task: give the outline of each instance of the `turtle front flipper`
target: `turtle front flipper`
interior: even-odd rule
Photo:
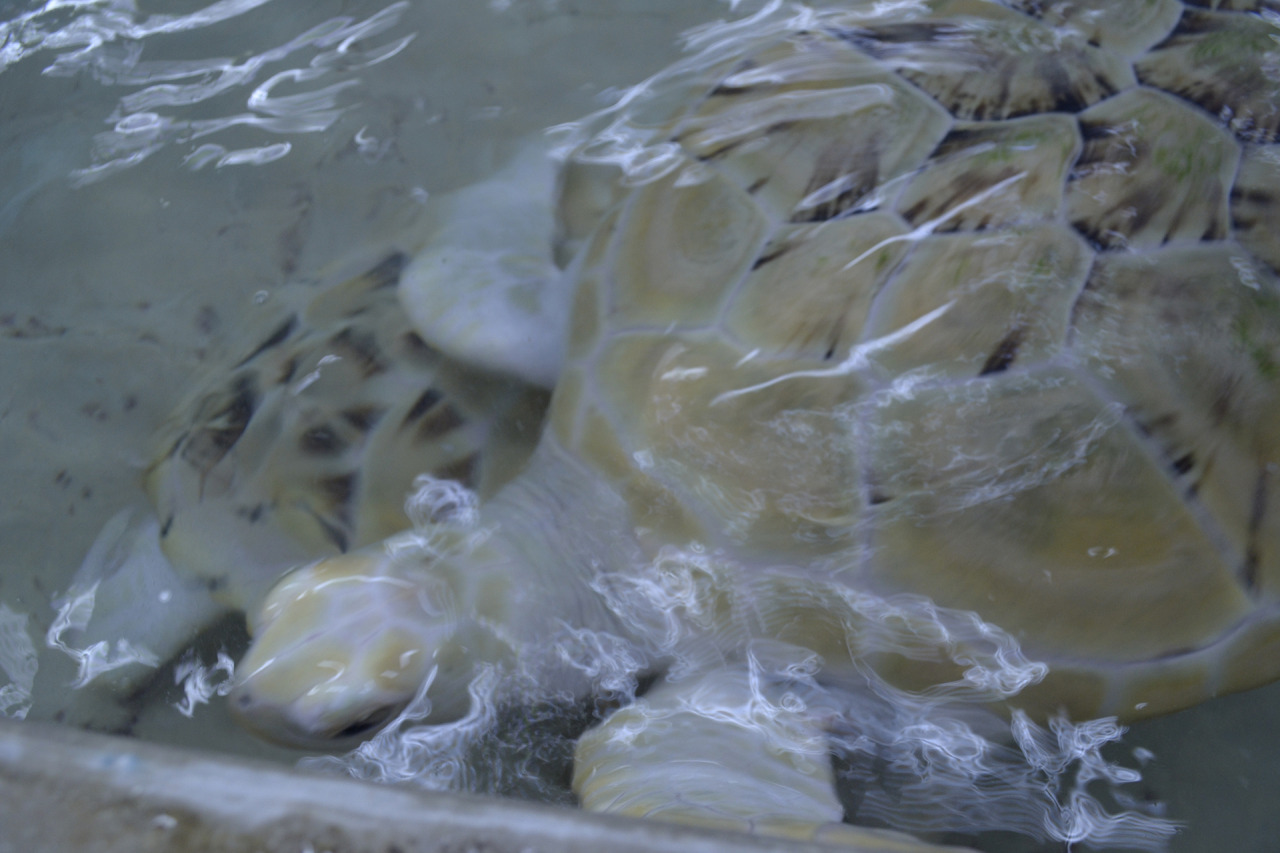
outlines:
[[[411,704],[415,719],[431,724],[453,721],[466,713],[469,698],[467,687],[480,661],[499,662],[512,653],[502,638],[473,616],[466,605],[468,594],[450,576],[446,560],[426,560],[409,534],[386,543],[317,561],[287,574],[271,591],[249,622],[254,642],[239,664],[229,702],[233,713],[254,733],[283,745],[315,749],[349,748],[388,725]]]
[[[572,786],[584,808],[593,811],[657,819],[682,824],[833,844],[864,851],[896,851],[920,853],[961,849],[927,844],[904,834],[842,824],[843,810],[837,798],[829,744],[822,713],[788,697],[780,685],[776,691],[753,677],[746,667],[732,667],[658,685],[633,704],[616,711],[578,740]]]
[[[66,591],[53,602],[57,614],[47,634],[47,646],[68,656],[77,668],[69,693],[63,680],[64,669],[42,667],[37,672],[34,693],[36,715],[100,730],[114,731],[127,729],[132,713],[127,704],[149,685],[161,665],[177,656],[202,632],[226,612],[225,606],[214,600],[205,584],[179,574],[160,549],[160,524],[153,515],[125,509],[106,522]]]
[[[531,140],[504,168],[487,180],[461,188],[432,203],[439,223],[424,249],[416,255],[404,273],[399,290],[400,300],[414,327],[430,343],[454,358],[549,388],[556,384],[564,354],[571,283],[554,259],[558,225],[556,216],[558,168],[541,139]]]

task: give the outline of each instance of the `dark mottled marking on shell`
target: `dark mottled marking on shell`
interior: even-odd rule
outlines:
[[[371,289],[378,289],[394,286],[398,284],[403,271],[409,262],[409,256],[402,252],[395,252],[380,262],[366,274],[371,281],[372,285]]]
[[[1231,226],[1239,232],[1238,236],[1247,247],[1258,251],[1257,241],[1267,245],[1273,222],[1280,220],[1280,198],[1273,192],[1261,188],[1241,186],[1240,180],[1244,180],[1243,175],[1232,187],[1229,197],[1229,210]],[[1277,264],[1276,255],[1261,258],[1274,268]]]
[[[1280,0],[1182,0],[1188,6],[1205,8],[1218,11],[1258,12],[1265,11],[1280,12]]]
[[[327,499],[335,505],[347,505],[355,494],[358,476],[355,472],[323,478],[318,481],[318,486]]]
[[[929,22],[912,22],[878,27],[874,31],[858,27],[829,27],[826,31],[832,35],[851,44],[860,49],[874,54],[881,44],[915,44],[939,41],[942,36],[954,34],[957,30],[956,26]]]
[[[751,85],[745,86],[735,86],[723,81],[712,88],[708,94],[708,98],[721,97],[731,98],[757,90],[758,86]],[[731,73],[726,76],[725,80],[729,79],[758,67],[758,63],[751,59],[746,59],[737,65]]]
[[[185,446],[190,436],[190,431],[185,431],[180,434],[168,445],[168,449],[163,453],[159,455],[159,460],[166,461],[175,457],[186,459]],[[59,479],[55,479],[55,482],[63,482]],[[65,487],[67,483],[62,483]]]
[[[1053,102],[1053,109],[1045,111],[1077,113],[1099,99],[1086,98],[1072,86],[1072,82],[1064,67],[1059,63],[1039,62],[1038,69],[1049,83],[1050,95]],[[1112,87],[1103,86],[1103,98],[1116,93]]]
[[[1087,149],[1089,143],[1108,142],[1116,135],[1112,127],[1104,123],[1098,123],[1078,121],[1082,141]],[[1084,152],[1083,149],[1075,167],[1076,172],[1080,171],[1083,161]]]
[[[445,397],[441,392],[433,388],[427,388],[416,400],[402,421],[401,428],[405,427],[418,419]]]
[[[1025,337],[1025,328],[1018,326],[1008,332],[988,357],[979,374],[983,376],[1003,372],[1012,364]]]
[[[1178,24],[1170,35],[1160,44],[1153,48],[1152,53],[1171,45],[1175,45],[1185,40],[1186,36],[1197,36],[1212,32],[1218,28],[1217,20],[1212,13],[1193,9],[1188,9],[1179,20]]]
[[[1134,71],[1140,81],[1179,96],[1227,122],[1238,138],[1252,142],[1269,143],[1280,140],[1280,105],[1269,65],[1273,64],[1275,25],[1271,20],[1255,14],[1236,11],[1211,11],[1191,8],[1186,10],[1173,31],[1166,39],[1134,63]],[[1255,97],[1270,88],[1270,97]],[[1271,11],[1280,11],[1276,3],[1270,3]],[[1240,4],[1228,4],[1238,10]]]
[[[1076,112],[1116,94],[1129,81],[1112,78],[1112,73],[1094,49],[1070,40],[1061,42],[1055,50],[1027,48],[1012,51],[984,23],[911,22],[836,30],[832,33],[892,67],[896,72],[926,92],[959,120],[999,120],[1046,112]]]
[[[840,186],[830,198],[810,207],[800,207],[791,218],[792,222],[821,222],[837,218],[849,211],[879,184],[879,177],[877,166],[881,158],[876,152],[861,148],[851,148],[837,140],[826,148],[817,158],[814,170],[803,193],[806,198],[838,182]]]
[[[383,354],[375,336],[371,333],[359,332],[349,327],[343,329],[331,339],[331,345],[337,350],[341,350],[343,355],[352,359],[359,367],[364,377],[368,378],[386,371],[388,367]]]
[[[480,452],[475,452],[461,459],[439,467],[435,470],[434,475],[440,478],[454,480],[469,488],[474,488],[478,478],[481,456]]]
[[[169,533],[174,522],[174,515],[170,514],[165,519],[161,525],[159,531],[160,538],[166,537]]]
[[[181,458],[204,473],[216,465],[240,439],[257,408],[258,396],[255,383],[250,375],[240,375],[234,381],[229,400],[204,420],[209,425],[191,432],[182,444]],[[209,397],[206,402],[215,398]]]
[[[419,421],[415,430],[415,440],[421,442],[431,442],[439,439],[465,424],[465,419],[454,406],[447,402],[431,409]]]
[[[403,350],[404,355],[422,365],[432,366],[440,359],[440,353],[419,335],[415,331],[409,330],[400,335],[399,342]]]
[[[298,361],[296,357],[291,357],[281,364],[276,374],[275,379],[275,384],[283,384],[291,381],[296,373],[298,365]]]
[[[330,424],[322,424],[305,429],[299,438],[299,449],[306,455],[328,457],[339,456],[348,448],[349,442],[342,438]]]
[[[339,552],[346,552],[349,548],[349,538],[346,531],[312,510],[311,515],[320,527],[324,535],[335,547]]]
[[[385,413],[385,408],[370,404],[350,407],[341,411],[340,416],[343,421],[361,432],[367,433],[375,427]]]
[[[722,157],[728,154],[741,145],[756,138],[750,135],[731,140],[712,150],[700,153],[696,158],[701,162],[709,162]],[[761,136],[787,129],[788,123],[782,122],[766,129]],[[683,145],[683,141],[679,137],[676,141]]]
[[[258,503],[247,507],[242,506],[236,509],[236,514],[240,517],[246,519],[249,523],[254,524],[258,523],[266,514],[266,506],[262,503]]]
[[[1130,179],[1116,180],[1106,212],[1092,212],[1084,216],[1071,218],[1071,223],[1095,248],[1103,250],[1128,248],[1130,239],[1143,240],[1148,247],[1154,242],[1146,229],[1157,216],[1167,214],[1167,205],[1174,205],[1176,214],[1158,233],[1158,245],[1166,244],[1183,225],[1185,217],[1215,208],[1225,188],[1214,182],[1194,204],[1182,202],[1175,193],[1176,183],[1147,180]],[[1141,175],[1142,163],[1159,157],[1160,153],[1147,138],[1136,140],[1125,136],[1107,121],[1092,121],[1082,118],[1079,122],[1084,142],[1080,155],[1069,178],[1068,191],[1072,191],[1072,182],[1088,178],[1095,171],[1125,175],[1127,169]],[[1178,239],[1222,240],[1229,235],[1229,215],[1215,215],[1206,218],[1204,225],[1194,234],[1182,233]]]
[[[234,366],[238,368],[253,360],[264,352],[280,345],[290,337],[297,327],[298,319],[296,315],[292,315],[279,325],[247,356]]]
[[[1170,412],[1156,417],[1144,423],[1138,423],[1139,427],[1144,434],[1152,434],[1153,432],[1171,429],[1179,422],[1179,415],[1175,412]]]
[[[1268,474],[1265,468],[1260,468],[1255,484],[1247,533],[1246,551],[1240,574],[1242,583],[1250,593],[1257,594],[1259,590],[1258,566],[1261,558],[1260,545],[1262,523],[1265,517],[1268,500]]]
[[[986,144],[992,137],[991,129],[981,126],[957,127],[950,130],[937,146],[929,159],[934,161],[944,159],[957,154],[968,153],[975,145]]]
[[[1111,209],[1125,212],[1128,216],[1126,223],[1127,229],[1130,233],[1142,231],[1156,213],[1156,199],[1151,192],[1140,187],[1132,189],[1120,196]],[[1126,234],[1107,229],[1095,228],[1096,221],[1088,217],[1073,219],[1071,224],[1095,246],[1104,249],[1122,249],[1126,247]],[[1080,162],[1086,162],[1083,154]]]
[[[1195,496],[1199,491],[1202,482],[1209,477],[1214,467],[1215,456],[1210,454],[1203,459],[1197,459],[1197,463],[1200,468],[1194,479],[1188,486],[1187,491],[1189,496]]]
[[[1070,222],[1076,230],[1085,240],[1090,249],[1097,253],[1105,252],[1114,247],[1094,237],[1091,232],[1082,229],[1082,225],[1075,222]]]
[[[1276,201],[1275,194],[1264,190],[1254,189],[1248,189],[1235,185],[1231,191],[1230,196],[1232,202],[1246,202],[1261,206],[1273,206]]]
[[[708,96],[713,97],[733,98],[753,91],[758,87],[752,86],[730,86],[722,83],[711,90]]]
[[[1069,347],[1075,345],[1082,313],[1090,309],[1089,302],[1096,297],[1098,288],[1096,280],[1096,274],[1098,270],[1096,254],[1095,258],[1086,277],[1085,283],[1072,304],[1069,314],[1067,325],[1066,343]],[[1096,253],[1098,246],[1092,246]]]
[[[1171,466],[1176,475],[1181,476],[1185,475],[1193,469],[1195,465],[1195,457],[1193,453],[1187,452],[1173,461]]]
[[[321,494],[329,506],[329,510],[338,521],[344,526],[350,526],[353,519],[352,504],[356,496],[359,479],[357,474],[353,472],[320,479],[317,484]]]
[[[784,255],[794,247],[791,243],[783,243],[771,252],[758,256],[751,266],[752,270],[757,269],[774,260]]]
[[[1209,411],[1214,429],[1220,427],[1227,421],[1233,408],[1232,402],[1234,387],[1230,384],[1224,383],[1217,388]]]
[[[944,212],[955,210],[963,203],[1005,180],[1018,174],[1018,170],[1011,166],[992,172],[972,171],[952,179],[947,186],[950,191],[945,197],[940,195],[926,196],[906,210],[902,211],[902,215],[913,227],[935,220]],[[981,230],[990,217],[986,217],[976,226],[971,222],[966,222],[965,217],[952,214],[944,220],[936,222],[932,228],[933,233],[942,233],[960,230]]]

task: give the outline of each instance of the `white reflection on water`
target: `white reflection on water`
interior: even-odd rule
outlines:
[[[275,134],[310,133],[326,130],[351,106],[341,97],[360,82],[350,73],[396,57],[414,38],[413,32],[380,44],[363,43],[397,25],[409,5],[405,2],[394,3],[368,18],[335,17],[304,31],[284,44],[243,58],[212,57],[207,59],[153,60],[143,59],[146,38],[200,29],[222,22],[266,4],[270,0],[221,0],[187,15],[142,15],[130,0],[48,0],[41,8],[0,23],[0,72],[13,63],[43,51],[59,52],[43,73],[56,77],[86,73],[106,86],[143,87],[121,97],[106,121],[112,128],[95,136],[92,165],[70,173],[75,186],[91,183],[140,163],[169,144],[184,144],[239,126]],[[289,154],[289,142],[229,150],[218,143],[203,143],[182,161],[194,170],[204,166],[263,165]],[[232,91],[250,87],[242,111],[210,118],[194,114],[191,108]],[[274,94],[280,85],[311,85],[311,89],[293,94]],[[270,72],[271,65],[290,60],[306,65]]]
[[[426,694],[438,671],[433,668],[413,700],[395,719],[371,739],[344,756],[319,756],[299,760],[299,767],[342,773],[362,780],[386,783],[408,783],[431,790],[474,790],[473,769],[466,760],[467,748],[493,727],[497,712],[495,697],[501,678],[496,668],[486,667],[472,682],[469,689],[471,703],[469,712],[460,720],[444,725],[418,726],[413,725],[431,715],[432,705]]]
[[[183,716],[191,718],[199,705],[207,704],[214,696],[226,696],[230,691],[235,669],[234,660],[224,651],[219,651],[213,664],[207,665],[197,659],[193,651],[189,651],[177,665],[174,674],[175,683],[181,686],[184,698],[172,704]]]
[[[663,131],[667,121],[685,107],[705,83],[707,70],[745,55],[744,44],[762,44],[790,33],[820,27],[825,13],[803,4],[769,0],[756,11],[738,18],[722,19],[689,29],[681,36],[684,56],[636,85],[603,93],[609,105],[579,120],[557,125],[548,131],[556,143],[556,156],[563,157],[571,152],[576,160],[621,168],[624,185],[635,186],[659,180],[685,162],[677,143],[669,140]],[[840,9],[843,22],[889,20],[920,8],[919,0],[886,0],[849,5]],[[740,1],[726,0],[732,11],[737,11]]]
[[[613,101],[609,106],[578,121],[558,125],[549,131],[557,146],[555,155],[563,158],[571,152],[577,161],[620,167],[626,185],[637,185],[658,180],[685,162],[678,145],[659,131],[674,109],[681,107],[692,92],[697,91],[705,77],[706,69],[742,52],[742,38],[784,33],[814,13],[805,7],[785,7],[781,0],[770,0],[757,13],[730,21],[720,21],[687,31],[683,37],[686,56],[634,86],[604,94]]]
[[[139,687],[173,650],[189,642],[191,626],[205,624],[221,610],[198,583],[177,573],[160,548],[158,520],[125,508],[103,527],[66,591],[52,601],[56,614],[45,636],[47,646],[68,656],[76,664],[77,674],[71,686],[77,689],[91,684],[110,673],[113,688],[128,691]],[[138,606],[145,605],[146,620],[138,620]]]
[[[113,640],[99,640],[82,647],[74,645],[65,638],[68,633],[76,634],[85,631],[93,615],[98,588],[97,582],[86,587],[74,587],[54,602],[57,614],[47,633],[46,639],[47,645],[69,656],[77,664],[77,675],[70,686],[74,688],[84,687],[106,673],[136,664],[149,668],[157,667],[162,661],[147,648],[135,644],[124,638]]]
[[[302,765],[374,781],[406,783],[433,789],[512,792],[561,801],[568,795],[540,765],[567,766],[577,734],[612,708],[632,704],[644,726],[672,713],[693,714],[740,730],[758,729],[767,742],[781,719],[802,721],[797,737],[821,740],[813,755],[834,754],[842,799],[851,819],[924,833],[1009,831],[1044,840],[1155,850],[1163,849],[1178,825],[1124,790],[1142,776],[1102,757],[1103,748],[1120,740],[1126,729],[1110,718],[1075,723],[1056,717],[1042,726],[1016,710],[1009,719],[988,710],[1044,678],[1046,666],[1025,656],[1014,637],[970,612],[942,608],[920,595],[882,596],[848,586],[839,568],[747,567],[707,549],[666,547],[647,565],[597,576],[592,583],[627,636],[590,626],[553,625],[511,666],[484,665],[470,684],[471,711],[455,723],[420,725],[432,711],[425,688],[388,728],[347,755],[305,759]],[[438,554],[440,520],[454,517],[461,529],[475,531],[474,507],[466,494],[437,480],[423,479],[410,502],[420,529],[415,546],[428,558]],[[624,789],[643,800],[650,786],[674,784],[684,765],[669,765],[669,755],[625,748]],[[935,662],[956,677],[914,691],[896,686],[880,674],[880,663],[893,656]],[[590,686],[594,709],[584,718],[580,698],[564,693],[565,680],[549,676],[556,666],[568,668]],[[775,639],[778,626],[805,623],[804,635],[828,638],[824,653]],[[681,695],[678,706],[649,704],[643,699],[655,673],[659,684]],[[578,718],[557,727],[542,725],[549,714]],[[712,682],[728,685],[728,692],[703,689]]]
[[[186,16],[153,15],[144,22],[134,22],[133,17],[137,12],[135,0],[47,0],[41,7],[0,24],[0,35],[5,38],[0,50],[0,70],[41,49],[73,49],[67,56],[72,61],[121,36],[140,38],[153,34],[180,32],[219,22],[264,4],[270,0],[219,0],[204,9]],[[68,14],[75,16],[66,20]]]

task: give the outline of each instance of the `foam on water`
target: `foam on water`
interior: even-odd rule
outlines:
[[[235,672],[235,661],[224,651],[219,651],[213,664],[209,665],[198,660],[193,652],[188,652],[177,664],[174,671],[174,682],[182,688],[184,698],[172,704],[174,708],[185,717],[191,718],[198,706],[206,704],[216,696],[224,696],[229,694]]]
[[[500,683],[499,673],[493,667],[485,667],[473,680],[469,689],[471,707],[467,716],[450,723],[427,726],[413,725],[431,715],[432,706],[426,694],[435,680],[436,670],[432,671],[413,701],[379,733],[346,755],[310,757],[299,761],[300,767],[340,773],[368,781],[387,783],[407,783],[432,790],[474,790],[475,769],[466,761],[467,749],[493,727],[496,719],[496,705],[494,698]]]
[[[425,530],[436,524],[448,524],[463,528],[475,528],[479,518],[479,499],[475,492],[453,480],[442,479],[429,475],[419,475],[413,482],[413,491],[407,499],[405,507],[406,513],[416,529]]]
[[[794,606],[839,621],[845,647],[854,650],[856,677],[824,671],[822,657],[809,649],[748,641],[753,685],[769,685],[773,695],[785,686],[787,701],[826,709],[824,726],[842,766],[840,775],[852,817],[919,832],[1013,830],[1036,838],[1161,850],[1177,826],[1144,808],[1110,814],[1086,786],[1096,781],[1105,788],[1140,781],[1137,772],[1104,761],[1100,749],[1123,736],[1124,728],[1109,719],[1073,723],[1056,717],[1045,730],[1019,711],[1008,722],[987,709],[1043,678],[1048,668],[1026,658],[1012,636],[970,612],[947,610],[919,596],[882,597],[832,584],[781,590],[790,601],[768,600],[779,593],[774,572],[766,571],[758,590],[737,590],[737,611],[714,629],[720,637],[707,644],[708,602],[723,601],[731,580],[717,573],[713,559],[702,553],[681,554],[673,548],[631,579],[610,578],[604,589],[618,613],[652,627],[648,634],[675,663],[667,678],[680,681],[705,669],[726,640],[751,634],[751,623],[775,606]],[[870,663],[887,655],[950,662],[963,668],[962,677],[914,692],[893,686]],[[758,692],[755,714],[777,701]]]
[[[678,709],[739,730],[757,729],[766,742],[785,730],[787,751],[810,741],[814,756],[834,755],[840,796],[851,819],[921,833],[1011,831],[1042,840],[1161,850],[1178,826],[1122,789],[1141,780],[1139,771],[1110,763],[1101,753],[1126,731],[1112,719],[1075,722],[1055,717],[1042,726],[1018,710],[1005,717],[994,709],[1044,677],[1046,666],[1025,656],[1013,636],[971,613],[940,608],[924,596],[881,596],[845,585],[840,570],[811,571],[782,566],[744,568],[721,553],[668,546],[648,564],[597,576],[590,581],[627,635],[595,626],[552,625],[510,666],[485,665],[470,683],[471,709],[461,720],[440,725],[420,725],[432,710],[425,687],[391,725],[348,755],[306,759],[303,765],[382,782],[401,782],[437,789],[495,792],[568,802],[563,782],[577,735],[615,709],[643,698],[653,681],[691,692]],[[425,477],[408,504],[418,525],[415,545],[405,545],[405,559],[438,557],[438,542],[458,540],[441,534],[448,527],[476,530],[476,505],[465,489]],[[896,685],[878,669],[880,662],[895,656],[937,663],[957,676],[913,691]],[[823,621],[824,653],[771,636],[779,616]],[[671,784],[685,770],[635,766],[628,796],[643,796],[646,784]],[[581,675],[577,682],[546,677],[552,663]],[[564,693],[564,683],[587,684],[587,695]],[[673,711],[664,706],[640,715],[651,722]]]

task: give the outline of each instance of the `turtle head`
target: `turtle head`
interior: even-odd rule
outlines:
[[[487,645],[470,636],[480,630],[473,620],[460,619],[447,584],[434,574],[405,572],[386,551],[372,549],[322,560],[289,573],[269,592],[250,626],[255,639],[239,665],[229,701],[232,712],[245,727],[267,739],[295,747],[327,750],[348,748],[380,730],[418,696],[427,680],[431,709],[424,722],[442,724],[466,713],[469,701],[467,686],[476,662],[473,656]]]

